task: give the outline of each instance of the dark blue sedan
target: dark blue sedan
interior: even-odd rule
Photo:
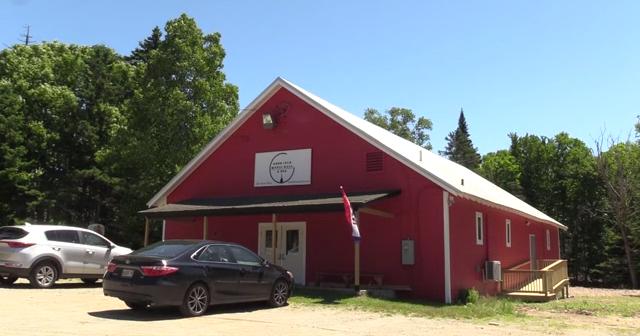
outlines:
[[[129,254],[116,257],[111,260],[103,278],[103,289],[104,295],[121,299],[130,309],[139,310],[152,306],[177,306],[182,314],[189,317],[203,315],[210,305],[258,301],[266,301],[273,307],[281,307],[285,305],[293,290],[294,280],[292,273],[279,266],[271,264],[248,249],[240,245],[226,242],[195,240],[169,240],[156,243],[137,250]]]

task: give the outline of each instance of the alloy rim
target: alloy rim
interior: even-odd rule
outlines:
[[[42,266],[38,271],[36,275],[36,279],[39,285],[44,286],[48,286],[54,281],[55,273],[54,269],[52,267],[48,266]]]
[[[278,305],[282,305],[286,302],[287,298],[287,287],[283,282],[279,282],[276,286],[275,288],[274,295],[274,300]]]
[[[202,313],[206,308],[207,301],[207,297],[206,290],[201,287],[196,287],[190,292],[188,304],[189,308],[193,313],[198,314]]]

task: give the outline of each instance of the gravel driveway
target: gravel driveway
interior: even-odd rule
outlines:
[[[560,331],[554,328],[554,319],[549,319],[550,323],[541,325],[526,323],[493,325],[450,320],[440,320],[399,316],[390,316],[333,308],[300,306],[294,304],[278,309],[271,309],[261,304],[237,305],[212,307],[206,316],[195,318],[182,318],[174,309],[153,309],[141,312],[135,312],[128,309],[119,300],[102,296],[101,285],[93,286],[61,281],[54,289],[46,290],[32,289],[22,281],[10,288],[0,288],[0,298],[2,305],[0,312],[0,335],[63,335],[67,336],[84,335],[225,335],[393,335],[516,335],[520,336],[550,334],[581,335],[597,335],[616,334],[598,327],[601,322],[595,321],[583,330],[568,329]]]

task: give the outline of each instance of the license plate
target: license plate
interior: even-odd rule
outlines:
[[[122,277],[129,278],[131,278],[133,275],[134,271],[130,269],[123,269],[122,273]]]

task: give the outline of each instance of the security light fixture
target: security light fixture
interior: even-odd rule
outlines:
[[[276,125],[274,120],[271,114],[263,114],[262,117],[262,121],[263,129],[273,129]]]

